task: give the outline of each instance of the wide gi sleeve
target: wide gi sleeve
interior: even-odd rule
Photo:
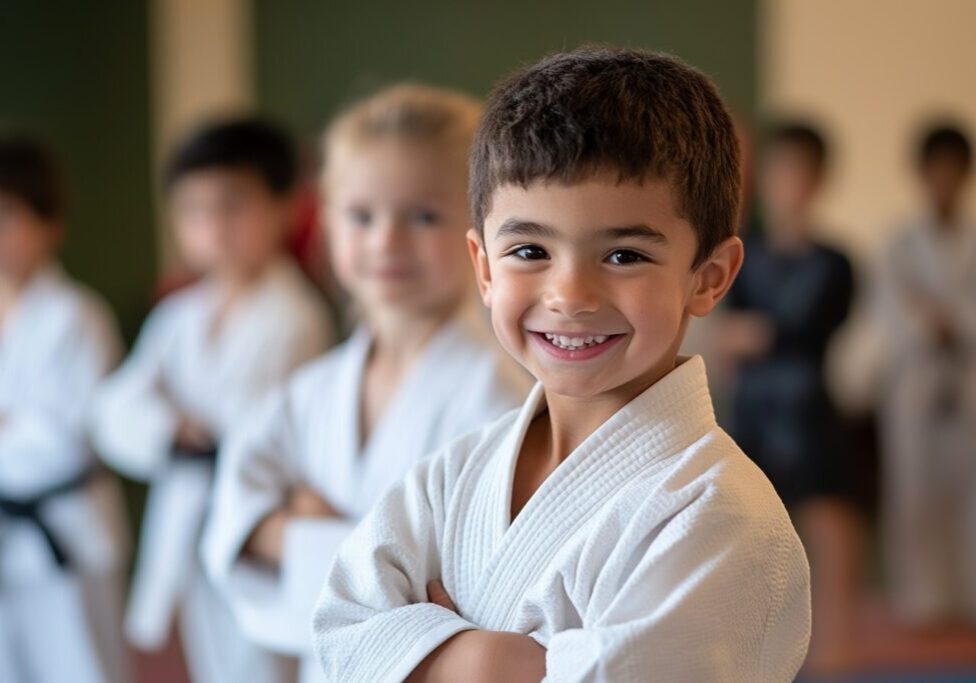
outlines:
[[[38,344],[38,352],[45,355],[39,363],[45,372],[30,387],[24,387],[24,401],[5,412],[0,430],[0,494],[16,498],[29,498],[78,475],[92,463],[85,430],[85,421],[95,387],[117,358],[120,345],[116,327],[108,311],[96,306],[79,307],[61,326],[55,342]]]
[[[341,547],[316,607],[313,623],[313,639],[316,654],[329,680],[360,682],[402,681],[438,646],[457,633],[478,627],[450,610],[427,602],[426,584],[441,577],[439,544],[443,534],[447,480],[445,463],[452,449],[466,450],[473,446],[468,440],[461,440],[450,449],[418,465],[405,480],[388,492]]]
[[[118,370],[105,380],[96,393],[91,418],[91,431],[93,442],[100,456],[115,469],[131,478],[146,481],[168,460],[179,424],[178,412],[163,392],[164,368],[168,354],[173,353],[172,344],[178,311],[167,301],[150,314],[131,353]]]
[[[583,627],[557,632],[545,643],[547,680],[571,683],[662,681],[784,682],[792,681],[805,656],[810,632],[809,574],[804,552],[785,514],[761,515],[758,519],[716,499],[714,490],[702,494],[661,528],[633,523],[610,550],[595,554],[577,570],[575,603],[584,604]],[[654,519],[653,513],[634,517]]]

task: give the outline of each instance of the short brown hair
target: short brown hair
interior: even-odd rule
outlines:
[[[14,197],[25,204],[38,216],[47,221],[58,221],[64,216],[64,195],[61,174],[53,155],[44,143],[26,134],[18,132],[0,132],[0,191]]]
[[[514,183],[524,187],[539,179],[573,183],[598,170],[609,169],[618,173],[620,182],[657,177],[668,179],[676,190],[680,214],[689,220],[699,240],[695,266],[704,261],[721,241],[735,234],[738,218],[740,176],[738,146],[731,118],[712,82],[703,74],[672,56],[640,50],[590,46],[566,53],[554,54],[502,81],[491,94],[475,140],[470,173],[470,194],[475,227],[482,231],[493,193],[500,185]]]

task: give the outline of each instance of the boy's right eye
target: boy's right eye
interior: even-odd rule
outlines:
[[[366,209],[358,208],[353,208],[348,211],[349,218],[352,224],[356,225],[358,227],[366,227],[371,223],[372,217],[371,212]]]
[[[535,245],[521,245],[509,251],[508,254],[527,261],[543,260],[548,258],[548,254],[542,247]]]

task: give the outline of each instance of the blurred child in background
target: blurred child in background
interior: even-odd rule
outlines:
[[[763,231],[747,240],[745,263],[726,300],[727,310],[716,338],[725,353],[736,359],[739,369],[734,395],[732,434],[741,447],[767,474],[790,511],[810,555],[814,616],[809,666],[820,671],[844,667],[849,654],[852,598],[856,597],[858,522],[849,498],[848,446],[843,423],[829,395],[825,382],[824,363],[828,345],[848,314],[854,291],[852,268],[846,256],[820,241],[813,209],[826,172],[828,151],[824,138],[816,129],[801,123],[784,123],[771,130],[765,141],[759,186]]]
[[[958,618],[976,622],[976,403],[976,223],[962,211],[965,187],[970,177],[972,155],[970,143],[961,130],[952,126],[934,126],[924,133],[917,150],[916,164],[926,207],[896,233],[882,260],[879,297],[884,344],[884,361],[881,418],[884,467],[882,492],[886,568],[893,604],[901,617],[919,626]]]
[[[165,185],[177,241],[186,264],[201,277],[199,282],[164,299],[150,315],[129,358],[98,392],[92,430],[103,457],[123,474],[150,484],[126,626],[129,641],[145,650],[159,649],[167,640],[175,612],[179,613],[180,635],[194,683],[280,680],[288,674],[285,662],[252,646],[241,636],[230,613],[202,572],[197,557],[199,537],[210,500],[215,454],[228,429],[297,366],[325,350],[331,332],[317,295],[282,249],[292,220],[296,161],[291,142],[283,132],[261,120],[240,119],[206,125],[179,144],[165,170]]]
[[[101,298],[66,275],[54,257],[64,233],[64,209],[59,174],[49,153],[36,141],[16,134],[0,133],[0,680],[42,683],[128,681],[121,635],[122,594],[126,548],[124,520],[117,483],[98,471],[86,438],[85,422],[95,386],[116,362],[121,349],[114,318]]]
[[[320,680],[323,675],[313,658],[310,628],[312,611],[337,547],[387,488],[398,482],[415,463],[442,445],[517,405],[528,389],[527,378],[504,360],[478,307],[464,240],[470,224],[466,198],[468,153],[481,110],[478,102],[459,93],[418,85],[402,85],[387,89],[352,106],[335,120],[327,131],[324,181],[325,213],[334,271],[353,302],[360,326],[346,343],[299,371],[222,449],[215,506],[204,544],[204,555],[213,579],[226,591],[248,633],[266,646],[303,656],[302,681]]]

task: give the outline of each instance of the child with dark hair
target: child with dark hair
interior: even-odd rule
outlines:
[[[186,138],[175,150],[166,167],[164,181],[177,242],[186,265],[202,279],[163,300],[150,315],[128,360],[104,384],[96,398],[92,431],[99,450],[108,463],[126,475],[150,484],[126,628],[130,642],[143,649],[156,650],[166,643],[174,616],[179,615],[182,641],[194,681],[279,680],[287,667],[243,639],[226,605],[209,583],[197,558],[197,548],[211,492],[215,452],[229,429],[295,368],[323,351],[331,335],[318,295],[282,249],[292,217],[296,158],[288,135],[262,120],[238,119],[208,124]]]
[[[929,127],[920,138],[914,157],[925,205],[924,211],[897,230],[882,259],[879,301],[885,342],[881,407],[882,445],[885,466],[882,493],[886,577],[894,606],[901,617],[920,626],[956,619],[976,622],[976,495],[976,460],[973,456],[976,442],[976,224],[962,209],[972,164],[972,150],[967,136],[957,126],[941,124]]]
[[[734,394],[732,436],[769,478],[793,516],[811,558],[814,624],[809,665],[821,671],[843,667],[851,640],[849,611],[856,594],[857,516],[850,500],[849,482],[851,473],[845,426],[827,390],[824,366],[829,343],[848,315],[854,293],[853,269],[846,255],[822,241],[814,213],[814,203],[825,177],[829,160],[827,143],[817,128],[802,122],[783,122],[768,130],[762,154],[759,194],[762,231],[746,241],[746,261],[726,300],[727,307],[716,333],[716,343],[739,368]]]
[[[690,317],[708,314],[727,292],[742,262],[742,244],[735,235],[739,190],[738,153],[732,122],[715,88],[704,75],[671,57],[635,50],[588,48],[549,57],[503,81],[490,96],[472,153],[470,192],[475,222],[468,243],[483,298],[502,346],[539,380],[523,407],[441,450],[386,495],[340,549],[316,610],[313,627],[317,653],[330,681],[791,681],[804,658],[810,628],[808,566],[785,509],[765,477],[715,422],[702,359],[677,356]]]
[[[113,315],[101,298],[66,275],[54,257],[63,238],[65,217],[60,174],[50,153],[36,139],[6,132],[0,136],[0,680],[51,683],[67,680],[122,683],[128,679],[121,635],[122,586],[126,548],[122,504],[116,483],[97,470],[95,457],[86,441],[85,419],[97,383],[116,363],[121,348]]]

